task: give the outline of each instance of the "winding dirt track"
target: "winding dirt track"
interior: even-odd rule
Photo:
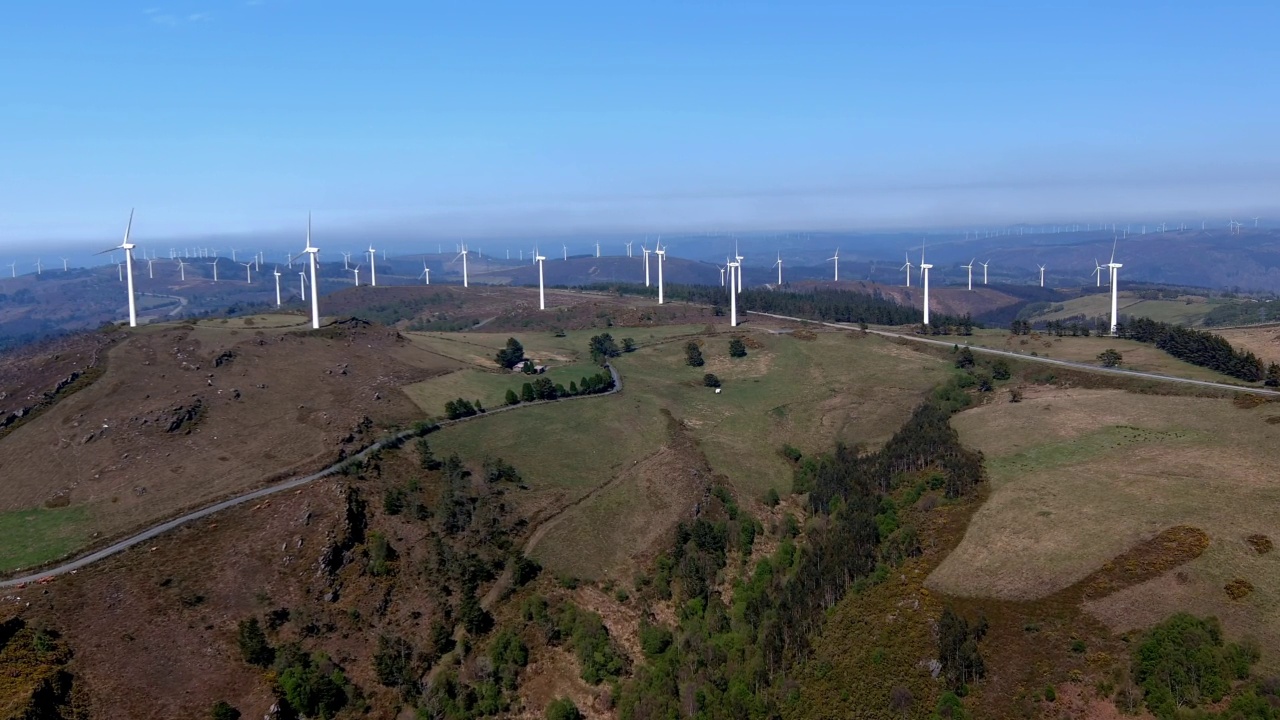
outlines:
[[[36,582],[75,571],[159,536],[175,528],[232,507],[295,488],[340,472],[344,467],[391,443],[402,441],[415,435],[415,430],[405,430],[391,437],[376,442],[343,460],[315,473],[293,478],[221,501],[161,523],[107,546],[46,570],[0,581],[0,588],[12,587]],[[622,380],[616,369],[609,363],[608,368],[613,378],[614,387],[607,392],[541,401],[501,407],[473,416],[452,420],[441,421],[438,425],[443,427],[532,406],[612,395],[622,390]]]

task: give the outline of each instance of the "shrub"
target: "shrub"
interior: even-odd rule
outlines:
[[[704,386],[714,388],[721,387],[721,383],[716,374],[708,373],[704,375],[703,382]]]
[[[239,720],[242,716],[240,711],[225,701],[218,701],[212,706],[211,713],[212,720]]]
[[[1122,364],[1123,359],[1121,353],[1113,349],[1109,348],[1098,355],[1097,359],[1101,362],[1104,367],[1117,367]]]
[[[694,367],[700,367],[705,364],[702,354],[698,345],[695,341],[689,341],[685,347],[685,360],[687,365]]]
[[[270,646],[257,618],[253,617],[239,623],[238,632],[238,643],[243,659],[250,664],[262,667],[268,667],[273,662],[275,655],[274,649]]]
[[[738,358],[745,357],[747,354],[747,348],[741,337],[733,337],[729,343],[729,353],[731,357]]]
[[[547,720],[580,720],[584,717],[572,700],[565,698],[560,698],[549,704],[546,711],[546,716]]]
[[[508,405],[515,405],[520,403],[521,401],[519,397],[514,390],[509,388],[506,392],[505,399],[505,403]]]

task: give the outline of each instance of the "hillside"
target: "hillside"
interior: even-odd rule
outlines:
[[[967,681],[962,704],[973,717],[1057,717],[1060,711],[1121,702],[1133,639],[1177,610],[1219,615],[1228,638],[1258,637],[1261,673],[1279,666],[1274,559],[1248,544],[1280,523],[1260,472],[1278,445],[1271,403],[1226,399],[1217,391],[1171,387],[981,356],[966,370],[952,350],[756,316],[734,331],[708,307],[628,296],[552,291],[544,312],[529,287],[349,288],[330,297],[333,309],[383,317],[396,328],[349,318],[311,332],[297,315],[261,315],[117,330],[8,357],[9,368],[30,368],[13,390],[37,388],[74,367],[101,367],[100,375],[41,409],[0,440],[0,465],[6,508],[0,551],[10,568],[65,553],[218,497],[324,467],[402,427],[415,433],[326,478],[204,518],[49,583],[0,591],[0,678],[0,707],[29,707],[36,687],[53,717],[205,717],[219,700],[257,717],[280,701],[314,717],[542,717],[556,698],[570,698],[587,718],[650,718],[686,707],[717,718],[756,713],[786,717],[927,717],[953,686],[954,669],[937,670],[939,628],[950,610],[990,631],[975,641],[987,671]],[[633,349],[609,359],[623,386],[615,395],[572,395],[598,368],[590,354],[604,333]],[[493,355],[514,337],[547,374],[530,377],[498,368]],[[539,379],[569,398],[504,406]],[[487,412],[443,426],[446,400],[478,401]],[[422,327],[472,317],[466,332]],[[1239,579],[1252,591],[1232,600],[1222,588]],[[1055,687],[1061,704],[1043,701],[1045,686]]]

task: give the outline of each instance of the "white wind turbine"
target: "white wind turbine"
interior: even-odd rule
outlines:
[[[376,251],[371,243],[368,250],[368,254],[370,259],[370,285],[376,287]]]
[[[150,257],[152,258],[147,258],[148,272],[149,279],[154,279],[153,267],[154,257]]]
[[[627,257],[629,258],[633,257],[632,252],[633,241],[629,241],[625,243],[627,253]]]
[[[839,259],[838,255],[839,249],[837,248],[832,258],[828,258],[827,261],[834,261],[834,281],[838,283],[838,273]]]
[[[544,270],[544,265],[546,257],[541,255],[535,247],[535,261],[538,265],[539,287],[539,298],[540,310],[545,310]]]
[[[1111,310],[1110,331],[1112,336],[1115,336],[1117,332],[1118,308],[1118,271],[1123,265],[1115,262],[1115,252],[1118,239],[1113,241],[1113,252],[1110,261],[1107,266],[1110,272],[1111,294]]]
[[[983,284],[984,286],[988,284],[988,267],[990,260],[979,264],[983,266]]]
[[[1045,265],[1042,264],[1038,266],[1039,268],[1039,285],[1042,289],[1044,287],[1044,283]]]
[[[343,256],[344,264],[344,271],[349,271],[350,269],[349,261],[351,256],[351,252],[339,252]]]
[[[303,250],[292,258],[298,259],[304,254],[308,255],[308,259],[310,278],[312,329],[319,329],[317,270],[317,258],[319,250],[312,245],[311,232],[311,214],[308,213],[306,236],[306,244]],[[302,276],[302,298],[305,302],[307,278],[304,270],[300,275]]]
[[[601,255],[600,247],[600,243],[597,241],[595,245],[596,246],[596,250],[595,257],[599,258]]]
[[[728,264],[730,285],[729,292],[731,304],[731,326],[734,327],[738,326],[736,303],[736,297],[737,291],[735,279],[737,270],[740,269],[740,264],[736,262],[732,262]]]
[[[130,242],[131,226],[134,212],[132,208],[122,243],[118,246],[105,250],[98,254],[112,253],[116,248],[124,250],[128,282],[127,286],[129,319],[130,328],[137,326],[132,267],[134,244]]]
[[[726,266],[717,266],[720,274],[720,283],[723,288],[726,284],[726,271],[729,267],[728,260]]]
[[[906,287],[910,287],[911,272],[913,265],[909,259],[909,253],[904,253],[905,263],[900,270],[906,270]]]
[[[737,243],[735,240],[735,258],[737,265],[736,276],[737,274],[737,281],[736,292],[741,293],[743,289],[743,262],[744,258],[738,250]]]
[[[664,303],[663,264],[666,250],[662,248],[660,244],[657,244],[654,252],[657,257],[658,302],[660,305]]]
[[[37,271],[37,275],[40,275],[42,272],[42,263],[40,258],[38,258],[34,265]]]
[[[247,284],[251,284],[252,280],[251,275],[253,269],[254,263],[252,262],[244,262],[240,264],[246,267],[246,272]]]
[[[64,272],[68,272],[68,259],[66,258],[59,258],[61,259],[64,266]]]
[[[16,267],[17,261],[10,263],[11,269],[11,276],[12,278],[16,278]]]
[[[648,249],[646,245],[642,244],[643,258],[644,262],[645,284],[646,287],[650,287],[650,274],[649,255],[651,251]]]
[[[180,280],[185,282],[185,264],[183,258],[179,257],[177,261],[179,265],[180,273]]]
[[[782,273],[782,269],[783,263],[779,251],[778,255],[777,260],[775,264],[777,268],[778,272],[778,286],[781,286],[783,284]]]
[[[967,265],[962,267],[966,268],[968,272],[968,290],[972,291],[973,268],[976,258],[975,258]]]
[[[359,287],[359,271],[361,266],[359,264],[348,270],[354,273],[354,279],[355,287]]]
[[[919,266],[922,273],[923,295],[923,317],[924,325],[928,326],[930,318],[929,293],[929,270],[934,266],[925,262],[924,247],[922,243],[922,260]]]
[[[1095,258],[1095,270],[1092,274],[1096,276],[1096,287],[1101,288],[1101,275],[1102,267]]]
[[[121,262],[116,262],[117,267],[118,271],[118,282],[124,282],[124,269],[123,271],[124,264]]]
[[[275,287],[277,305],[278,309],[282,305],[281,294],[280,277],[282,275],[277,265],[274,269]]]
[[[217,273],[218,263],[219,258],[215,257],[211,263],[213,270],[213,283],[218,281]]]
[[[464,288],[469,287],[468,275],[467,258],[468,251],[466,245],[462,243],[460,254],[454,259],[455,263],[458,258],[461,258],[463,265],[463,272]]]
[[[567,244],[562,244],[563,260],[567,261]]]
[[[419,277],[425,278],[425,286],[430,284],[429,278],[429,274],[430,270],[424,258],[423,263],[423,271]]]

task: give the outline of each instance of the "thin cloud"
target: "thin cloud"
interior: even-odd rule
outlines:
[[[159,7],[150,7],[143,10],[143,15],[150,19],[153,24],[169,27],[175,27],[180,25],[200,23],[208,21],[211,17],[210,13],[204,12],[198,12],[182,14],[167,11]]]

